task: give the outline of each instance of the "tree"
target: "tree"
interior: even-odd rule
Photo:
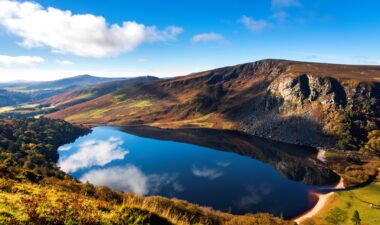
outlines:
[[[347,219],[347,215],[346,211],[343,210],[339,208],[334,208],[329,211],[327,216],[325,218],[326,222],[333,225],[338,225],[343,224],[346,219]]]
[[[362,149],[364,151],[372,152],[376,153],[380,151],[380,130],[373,130],[368,133],[368,141],[364,146]]]
[[[355,210],[355,211],[352,218],[351,217],[351,221],[352,221],[354,225],[359,225],[361,224],[361,220],[358,210]]]

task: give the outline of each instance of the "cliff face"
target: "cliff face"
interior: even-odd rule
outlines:
[[[59,111],[48,116],[55,118],[64,118],[77,123],[97,124],[101,123],[117,125],[140,124],[163,127],[202,127],[232,129],[243,131],[258,136],[280,141],[317,147],[334,147],[339,139],[342,148],[350,148],[359,147],[365,143],[369,131],[379,129],[380,77],[380,67],[370,66],[353,66],[309,63],[280,60],[263,60],[257,62],[222,68],[175,78],[127,85],[122,89],[89,101]]]
[[[317,147],[333,147],[338,138],[334,132],[334,128],[337,124],[336,118],[345,113],[363,113],[365,122],[369,121],[375,124],[379,124],[379,116],[378,112],[380,96],[380,91],[379,84],[375,82],[370,82],[353,79],[346,80],[342,79],[338,79],[328,76],[319,76],[311,74],[301,74],[297,75],[286,73],[279,76],[268,85],[266,92],[262,99],[256,100],[251,108],[241,114],[242,120],[239,127],[248,133],[281,141]],[[373,110],[367,116],[364,110],[367,106]]]

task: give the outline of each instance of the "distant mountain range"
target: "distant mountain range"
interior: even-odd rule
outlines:
[[[72,90],[81,87],[98,84],[110,81],[126,79],[124,78],[109,78],[97,77],[89,75],[80,75],[78,76],[52,81],[14,81],[10,82],[0,83],[0,106],[10,106],[30,102],[34,102]]]
[[[380,129],[380,66],[362,66],[327,64],[290,61],[284,60],[262,60],[256,62],[221,68],[180,77],[161,79],[153,77],[143,77],[126,80],[112,81],[85,76],[48,83],[30,85],[41,89],[49,87],[66,87],[69,91],[56,95],[41,101],[38,106],[25,112],[23,108],[3,114],[8,116],[37,115],[44,115],[51,118],[63,118],[71,122],[91,126],[102,124],[117,125],[144,125],[175,128],[186,127],[202,127],[238,130],[258,136],[289,143],[326,148],[356,149],[363,148],[369,140],[370,132]],[[79,86],[92,83],[101,83],[83,87]]]

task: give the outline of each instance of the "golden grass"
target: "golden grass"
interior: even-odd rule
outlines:
[[[17,182],[0,178],[0,221],[9,221],[13,218],[22,223],[27,223],[34,211],[39,215],[47,218],[52,217],[63,217],[73,215],[69,212],[74,212],[76,216],[89,220],[101,221],[101,224],[118,224],[123,215],[123,209],[127,208],[136,209],[151,213],[165,219],[171,223],[179,225],[202,224],[206,225],[211,224],[240,225],[253,224],[262,225],[266,224],[281,225],[294,224],[291,222],[286,222],[267,214],[247,215],[234,215],[217,211],[210,208],[202,207],[177,199],[169,199],[157,196],[148,197],[138,196],[130,193],[122,195],[122,202],[116,202],[83,194],[79,189],[77,192],[75,187],[85,185],[71,181],[55,181],[42,184],[35,184],[27,182]],[[69,188],[62,186],[67,184]]]

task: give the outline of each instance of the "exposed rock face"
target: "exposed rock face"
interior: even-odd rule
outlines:
[[[327,76],[318,76],[310,74],[303,74],[297,75],[285,72],[271,80],[264,94],[256,98],[247,106],[243,106],[239,116],[242,120],[239,124],[239,129],[255,135],[289,143],[306,145],[317,147],[334,147],[335,137],[328,135],[325,129],[337,112],[338,109],[350,109],[362,106],[362,102],[372,98],[379,102],[380,96],[379,83],[366,82],[355,80],[339,80],[335,78]]]

